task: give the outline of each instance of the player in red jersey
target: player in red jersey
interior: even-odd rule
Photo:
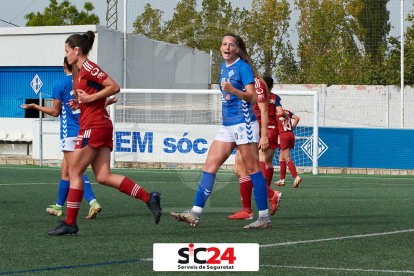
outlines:
[[[265,176],[267,179],[267,186],[270,186],[272,179],[274,171],[273,164],[273,157],[277,148],[279,147],[278,140],[278,135],[279,133],[275,114],[276,110],[282,114],[283,110],[280,97],[272,93],[269,93],[268,102],[268,127],[267,136],[268,134],[269,147],[265,153],[261,153],[260,163]],[[273,78],[270,76],[266,76],[263,78],[266,83],[267,87],[269,87],[269,92],[272,91],[273,85]],[[283,116],[287,119],[286,115]]]
[[[279,139],[280,153],[279,157],[280,165],[280,180],[274,184],[278,186],[284,186],[286,171],[286,166],[288,167],[290,172],[294,179],[294,184],[293,188],[297,188],[302,179],[297,175],[296,169],[295,165],[291,159],[290,154],[290,149],[293,149],[295,144],[295,139],[293,131],[299,122],[300,118],[288,110],[284,110],[288,117],[289,118],[286,125],[284,125],[281,123],[283,119],[277,111],[276,118],[278,123],[279,133]],[[292,119],[295,120],[292,125]]]
[[[106,98],[120,92],[118,84],[94,63],[88,60],[88,55],[93,45],[95,35],[91,30],[86,33],[72,35],[65,41],[65,56],[70,64],[76,64],[80,70],[76,77],[75,84],[78,100],[72,99],[70,105],[72,109],[80,108],[81,112],[79,120],[80,130],[76,140],[76,144],[69,170],[70,188],[67,203],[67,215],[65,221],[55,228],[48,229],[46,232],[50,235],[76,234],[79,230],[76,222],[83,195],[83,181],[82,176],[87,167],[91,165],[97,182],[114,188],[133,197],[138,198],[145,202],[153,214],[156,225],[161,217],[160,192],[148,193],[141,187],[125,176],[110,173],[110,155],[113,145],[112,137],[113,126],[105,107]]]
[[[257,101],[253,106],[253,110],[260,126],[260,140],[258,145],[261,150],[259,152],[259,159],[264,160],[269,149],[268,120],[268,100],[267,102],[268,94],[268,88],[261,76],[256,72],[254,72],[255,80],[255,88],[257,97]],[[251,209],[251,199],[253,184],[251,179],[249,176],[244,162],[239,151],[236,151],[235,164],[235,175],[239,178],[241,199],[242,199],[242,209],[227,217],[230,219],[253,219],[253,213]],[[272,190],[269,183],[267,186],[267,194],[271,206],[270,215],[273,215],[277,210],[282,194],[281,192]],[[262,173],[265,176],[264,162],[260,162]]]

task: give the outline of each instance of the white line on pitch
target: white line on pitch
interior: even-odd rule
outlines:
[[[410,270],[405,271],[391,270],[386,270],[366,269],[360,269],[340,268],[333,268],[315,267],[295,266],[288,266],[270,265],[261,265],[259,266],[267,267],[284,268],[303,269],[325,270],[342,271],[349,271],[368,272],[372,272],[391,273],[401,273],[414,274],[414,271],[408,271]]]
[[[406,230],[402,230],[390,232],[375,233],[359,235],[330,238],[322,239],[309,240],[299,241],[290,242],[278,243],[272,244],[260,245],[260,247],[269,247],[280,246],[289,245],[300,244],[318,242],[330,241],[347,239],[360,238],[377,236],[390,235],[394,234],[407,233],[414,232],[414,229],[410,229]]]

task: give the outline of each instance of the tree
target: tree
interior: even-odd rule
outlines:
[[[364,66],[366,59],[361,49],[359,41],[363,34],[362,29],[356,19],[357,15],[362,11],[364,4],[361,0],[294,0],[301,13],[299,20],[297,24],[298,28],[299,38],[298,54],[300,58],[300,78],[302,83],[325,83],[329,85],[334,84],[353,84],[360,83],[364,78]]]
[[[254,0],[252,4],[252,10],[243,25],[243,34],[246,36],[246,40],[249,48],[249,53],[256,67],[265,75],[272,75],[273,69],[277,67],[278,61],[282,56],[282,52],[289,55],[288,50],[292,48],[287,45],[290,43],[288,39],[289,35],[288,30],[291,10],[290,12],[290,4],[285,0],[280,1],[272,0]],[[283,70],[281,67],[277,70]]]
[[[383,61],[384,55],[385,46],[387,45],[387,36],[390,32],[391,24],[388,22],[390,18],[390,13],[387,9],[387,5],[390,0],[362,0],[364,4],[362,11],[356,15],[356,17],[360,25],[365,31],[361,37],[361,41],[363,42],[366,54],[375,65],[379,65]]]
[[[162,40],[163,37],[162,32],[162,27],[161,22],[162,16],[164,12],[157,9],[153,9],[149,3],[145,5],[145,11],[139,16],[137,18],[133,24],[134,29],[133,34],[140,34],[144,35],[149,38],[157,40]]]
[[[48,7],[46,7],[43,13],[37,12],[36,14],[32,12],[24,16],[27,21],[26,26],[49,26],[72,25],[99,24],[99,17],[93,13],[89,14],[89,12],[93,11],[95,6],[90,2],[85,2],[83,11],[79,12],[75,5],[73,5],[67,0],[63,1],[59,6],[57,0],[50,0],[50,3]]]

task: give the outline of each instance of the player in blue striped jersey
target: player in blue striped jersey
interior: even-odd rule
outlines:
[[[256,103],[256,95],[253,72],[254,68],[247,53],[245,44],[239,36],[234,34],[227,34],[223,37],[220,50],[225,61],[221,66],[221,74],[220,89],[222,93],[222,111],[223,123],[209,150],[206,162],[203,167],[203,175],[196,194],[194,205],[192,209],[182,213],[169,213],[176,219],[187,223],[193,226],[197,226],[200,220],[200,216],[204,206],[213,188],[216,174],[221,165],[227,160],[236,146],[238,147],[254,186],[254,195],[259,212],[259,219],[255,222],[244,227],[246,229],[262,229],[271,228],[271,224],[268,211],[266,182],[262,174],[259,162],[258,144],[259,140],[259,126],[252,108],[252,103]]]
[[[64,157],[62,163],[62,174],[60,182],[57,203],[49,206],[46,210],[50,215],[61,216],[63,215],[62,208],[68,196],[69,188],[69,178],[68,171],[69,165],[74,149],[76,140],[79,130],[79,119],[80,111],[74,112],[67,104],[72,99],[74,99],[74,94],[72,90],[72,66],[68,64],[67,60],[65,57],[63,67],[66,77],[62,78],[55,84],[52,97],[53,99],[53,107],[51,108],[40,106],[36,104],[25,104],[20,107],[27,109],[36,109],[54,117],[61,116],[60,121],[60,129],[61,149],[64,153]],[[87,219],[92,219],[96,218],[97,213],[101,211],[102,209],[101,205],[97,202],[88,179],[86,175],[83,176],[85,187],[84,197],[90,203],[90,210]]]

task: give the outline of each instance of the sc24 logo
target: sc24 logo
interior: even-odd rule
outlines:
[[[186,154],[190,152],[192,149],[195,153],[200,154],[204,154],[208,149],[204,147],[200,149],[200,144],[204,145],[208,144],[206,140],[201,138],[196,139],[192,142],[189,138],[185,138],[189,132],[185,132],[183,136],[183,138],[180,139],[176,145],[176,139],[174,138],[168,138],[164,139],[164,145],[167,147],[163,148],[163,152],[169,153],[173,153],[177,151],[177,150],[181,153]]]
[[[179,259],[177,263],[184,264],[190,264],[190,256],[193,256],[194,263],[199,264],[221,264],[222,261],[228,261],[229,264],[233,264],[236,259],[234,252],[234,247],[228,247],[221,255],[220,249],[216,247],[202,248],[195,248],[194,244],[189,244],[189,248],[181,248],[178,252],[179,256],[185,259]],[[206,260],[200,259],[196,256],[200,252],[214,252],[213,256]]]

